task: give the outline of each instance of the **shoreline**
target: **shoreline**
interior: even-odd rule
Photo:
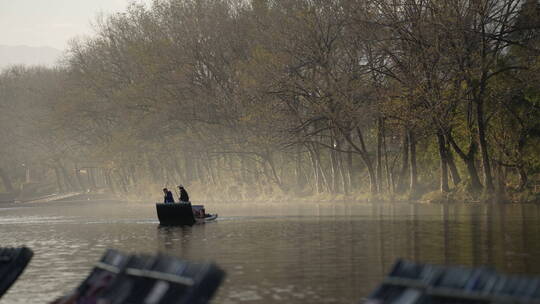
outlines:
[[[306,203],[331,204],[335,203],[366,204],[374,204],[378,203],[385,204],[491,204],[540,204],[540,197],[532,197],[529,195],[528,199],[523,199],[517,192],[513,199],[506,197],[502,199],[491,196],[486,196],[478,195],[475,197],[468,195],[464,197],[455,193],[446,193],[444,194],[431,192],[433,193],[424,194],[421,198],[414,199],[406,195],[384,195],[372,196],[358,193],[349,195],[339,194],[324,194],[308,196],[284,195],[235,198],[230,197],[220,200],[203,196],[199,199],[194,200],[195,203],[204,204],[253,204],[260,205],[269,204]],[[162,198],[158,195],[152,197],[148,196],[130,195],[116,194],[108,192],[69,192],[67,193],[56,193],[26,198],[17,198],[12,202],[2,202],[0,205],[35,204],[48,202],[113,200],[146,203],[150,202],[155,203],[160,202]]]

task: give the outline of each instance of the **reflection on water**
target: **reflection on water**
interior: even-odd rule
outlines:
[[[191,227],[159,227],[153,204],[102,202],[53,203],[28,205],[18,207],[0,208],[0,246],[28,246],[36,252],[34,258],[23,275],[3,299],[3,303],[44,303],[73,289],[87,274],[106,248],[114,248],[129,252],[161,252],[194,261],[214,261],[227,271],[227,278],[216,296],[215,303],[238,303],[247,302],[276,303],[284,301],[291,303],[356,303],[376,286],[396,258],[401,257],[421,262],[444,264],[491,265],[501,272],[540,274],[540,211],[537,205],[464,205],[376,204],[317,204],[208,206],[207,210],[221,214],[218,222]]]

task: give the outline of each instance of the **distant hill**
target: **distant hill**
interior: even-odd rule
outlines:
[[[55,64],[62,54],[62,51],[51,47],[41,47],[19,46],[10,46],[0,45],[0,70],[8,66],[20,64],[27,65],[42,65],[51,66]]]

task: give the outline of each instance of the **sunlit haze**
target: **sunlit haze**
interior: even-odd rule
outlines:
[[[71,38],[92,33],[92,23],[100,13],[111,13],[124,10],[130,2],[145,3],[150,3],[152,0],[138,0],[134,1],[128,0],[0,0],[0,45],[15,46],[19,45],[34,46],[48,46],[63,50]]]

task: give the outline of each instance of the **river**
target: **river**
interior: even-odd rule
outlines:
[[[449,205],[427,204],[294,203],[284,204],[215,204],[206,206],[207,212],[219,212],[218,222],[191,227],[163,228],[158,225],[154,204],[102,200],[98,201],[73,201],[0,205],[0,246],[28,246],[35,252],[34,257],[23,274],[2,299],[1,303],[47,303],[76,287],[86,276],[108,247],[127,252],[155,253],[159,252],[193,261],[213,261],[226,271],[227,276],[212,303],[357,303],[373,290],[390,268],[395,260],[400,257],[421,262],[443,264],[488,265],[501,272],[540,275],[540,209],[538,205],[517,204],[507,205],[475,204],[455,204]]]

